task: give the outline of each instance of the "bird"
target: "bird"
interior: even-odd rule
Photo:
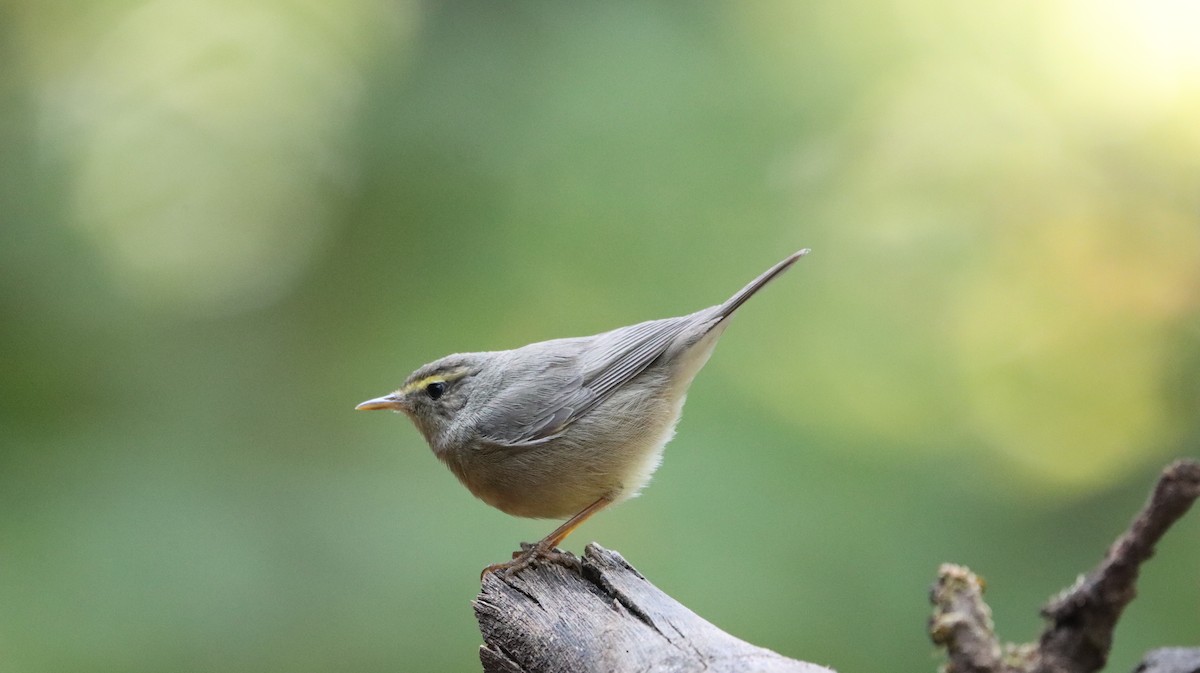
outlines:
[[[638,495],[660,464],[664,448],[673,436],[692,380],[706,363],[734,313],[757,292],[811,251],[806,248],[787,256],[723,302],[686,315],[642,322],[590,336],[547,340],[508,350],[451,354],[417,368],[394,392],[359,403],[356,410],[391,410],[405,414],[419,430],[434,454],[475,497],[511,516],[567,520],[537,543],[523,543],[510,561],[487,566],[480,577],[499,570],[510,576],[540,561],[571,563],[572,557],[556,549],[571,532],[600,510]]]

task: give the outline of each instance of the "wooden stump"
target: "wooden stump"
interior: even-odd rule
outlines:
[[[497,573],[488,574],[473,605],[485,643],[479,654],[486,672],[517,673],[654,671],[664,673],[703,671],[710,673],[756,672],[767,673],[833,673],[827,667],[791,659],[735,638],[712,625],[650,583],[619,555],[594,543],[587,546],[578,568],[542,563],[510,577]]]

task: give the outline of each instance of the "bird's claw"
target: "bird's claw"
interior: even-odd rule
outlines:
[[[504,563],[492,564],[484,568],[481,574],[481,580],[490,573],[499,572],[505,577],[512,577],[529,567],[542,563],[548,563],[555,564],[580,571],[581,563],[575,555],[538,543],[532,543],[522,542],[520,551],[513,552],[513,560]]]
[[[520,542],[519,544],[521,548],[520,550],[512,552],[512,559],[517,559],[526,554],[532,553],[536,553],[534,550],[538,548],[538,543]]]

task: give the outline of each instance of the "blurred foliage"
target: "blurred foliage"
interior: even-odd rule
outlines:
[[[392,389],[415,366],[451,351],[502,348],[685,312],[716,302],[789,251],[808,245],[815,253],[744,310],[698,381],[664,466],[645,496],[590,521],[568,546],[594,539],[619,550],[664,589],[740,638],[844,670],[934,670],[938,662],[924,634],[925,589],[940,561],[966,562],[988,579],[1001,634],[1018,641],[1037,634],[1036,605],[1099,560],[1170,457],[1199,453],[1200,408],[1200,5],[1186,0],[647,4],[415,3],[354,0],[9,2],[0,6],[0,671],[468,671],[477,666],[471,601],[478,570],[554,524],[511,519],[473,500],[434,459],[404,419],[351,413],[354,403]],[[1200,526],[1193,515],[1166,539],[1118,633],[1112,670],[1126,670],[1148,646],[1195,643],[1200,591]]]

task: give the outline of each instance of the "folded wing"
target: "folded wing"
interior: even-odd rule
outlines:
[[[521,357],[542,357],[537,351],[546,350],[546,360],[554,362],[549,370],[542,370],[535,380],[512,381],[487,406],[481,427],[497,428],[483,438],[493,443],[511,446],[535,444],[554,438],[573,422],[590,411],[639,374],[666,351],[674,340],[697,323],[698,314],[651,321],[617,329],[588,339],[571,339],[534,344],[524,348],[533,351]],[[574,353],[571,357],[559,358],[554,355],[568,348]]]

